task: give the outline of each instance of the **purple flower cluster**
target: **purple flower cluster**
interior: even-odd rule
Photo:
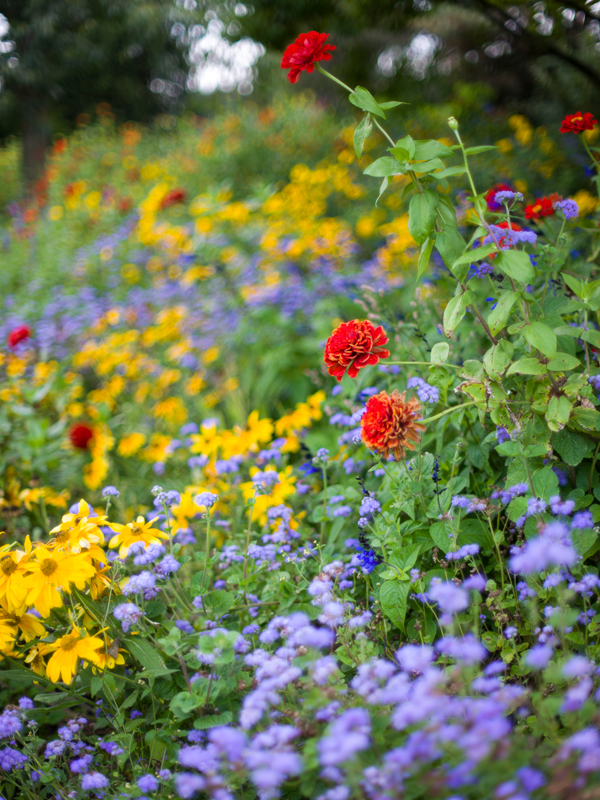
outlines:
[[[429,384],[421,378],[417,377],[411,377],[407,382],[407,388],[416,388],[419,399],[422,403],[429,403],[433,404],[439,402],[439,390],[435,387]]]

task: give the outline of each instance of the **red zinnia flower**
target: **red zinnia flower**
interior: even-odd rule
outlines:
[[[421,405],[415,397],[405,402],[405,394],[394,390],[391,395],[383,391],[371,397],[367,402],[366,409],[361,421],[361,437],[366,446],[371,450],[377,451],[386,459],[391,451],[397,459],[404,458],[406,448],[413,451],[420,438],[420,432],[425,430],[425,425],[419,422]]]
[[[28,326],[24,325],[18,327],[14,329],[9,333],[7,341],[10,348],[13,349],[21,342],[31,337],[32,331]]]
[[[576,112],[575,114],[567,115],[561,124],[560,131],[562,133],[572,132],[578,134],[588,130],[592,130],[597,123],[592,114],[588,112]]]
[[[503,209],[502,204],[495,201],[494,198],[497,192],[502,191],[512,191],[512,187],[505,183],[497,183],[487,193],[485,198],[488,209],[492,211],[499,211]]]
[[[94,436],[94,431],[90,426],[84,423],[77,423],[71,427],[69,434],[69,438],[73,446],[78,449],[84,450],[88,449],[89,443]]]
[[[285,49],[281,64],[282,69],[290,69],[287,78],[292,83],[296,83],[301,72],[305,70],[309,73],[313,73],[315,62],[331,59],[330,51],[336,49],[335,45],[325,44],[325,40],[329,37],[329,34],[324,34],[313,31],[302,34],[290,45]]]
[[[170,190],[164,198],[161,203],[161,208],[167,208],[178,203],[182,203],[186,201],[187,197],[187,192],[181,188]]]
[[[328,368],[329,374],[335,376],[339,382],[347,370],[350,377],[354,379],[360,369],[368,365],[374,365],[382,358],[387,358],[391,353],[382,347],[388,342],[388,338],[381,326],[375,328],[369,320],[354,320],[342,324],[333,331],[326,344],[324,354],[324,360]]]
[[[525,208],[525,215],[526,219],[531,219],[535,220],[553,215],[555,214],[553,203],[557,201],[550,197],[545,197],[537,198],[534,204],[528,205]]]

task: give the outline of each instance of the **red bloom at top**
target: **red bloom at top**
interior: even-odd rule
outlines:
[[[538,220],[538,219],[554,215],[554,203],[559,199],[559,195],[552,195],[548,197],[537,198],[534,203],[525,207],[525,215],[526,219]]]
[[[9,333],[7,341],[10,348],[13,349],[21,342],[30,338],[32,334],[32,330],[28,326],[24,325],[18,327],[14,329]]]
[[[390,352],[382,347],[388,342],[388,338],[381,326],[375,328],[369,320],[353,320],[342,324],[334,330],[327,341],[324,353],[324,360],[330,375],[335,376],[339,382],[348,368],[348,373],[351,378],[356,377],[360,369],[367,366],[376,364],[380,359],[389,357]]]
[[[587,112],[576,112],[575,114],[567,115],[561,124],[560,131],[562,133],[566,133],[570,132],[578,134],[588,130],[592,130],[597,123],[597,121],[591,113]]]
[[[504,209],[501,203],[497,203],[494,199],[497,192],[502,191],[512,191],[512,187],[505,183],[498,183],[493,186],[486,194],[485,198],[488,209],[492,211],[499,211]]]
[[[87,450],[89,443],[94,437],[94,431],[90,426],[84,423],[77,423],[71,427],[69,434],[69,438],[73,447],[83,450]]]
[[[176,204],[185,202],[187,198],[187,192],[184,190],[186,189],[178,188],[170,191],[163,199],[161,203],[161,208],[167,208],[171,206]]]
[[[331,59],[330,51],[335,50],[336,46],[324,43],[330,35],[314,31],[300,34],[293,44],[287,47],[282,58],[281,67],[289,70],[288,79],[292,84],[297,82],[299,76],[302,71],[313,72],[315,63],[319,61]]]

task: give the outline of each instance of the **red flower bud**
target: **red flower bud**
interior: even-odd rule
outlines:
[[[32,336],[32,330],[28,326],[24,325],[16,328],[11,331],[8,336],[8,344],[11,349],[15,349],[18,344],[23,341],[26,340]]]
[[[94,431],[90,426],[84,423],[77,423],[71,427],[69,434],[69,438],[73,447],[83,450],[87,450],[90,442],[94,436]]]

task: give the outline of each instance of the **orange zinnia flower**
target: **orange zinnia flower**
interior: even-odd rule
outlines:
[[[348,368],[348,375],[352,378],[357,376],[359,369],[367,366],[376,364],[380,359],[389,357],[390,352],[382,347],[388,342],[388,338],[381,326],[375,328],[369,320],[352,320],[339,326],[333,332],[327,341],[324,353],[324,360],[328,368],[329,374],[335,376],[339,382]]]
[[[414,450],[416,445],[420,440],[420,432],[425,430],[425,425],[419,422],[421,405],[416,398],[405,401],[405,394],[394,390],[391,395],[383,391],[371,397],[367,403],[366,410],[361,421],[361,435],[363,441],[369,449],[379,452],[386,459],[391,451],[397,459],[404,458],[405,449]]]

